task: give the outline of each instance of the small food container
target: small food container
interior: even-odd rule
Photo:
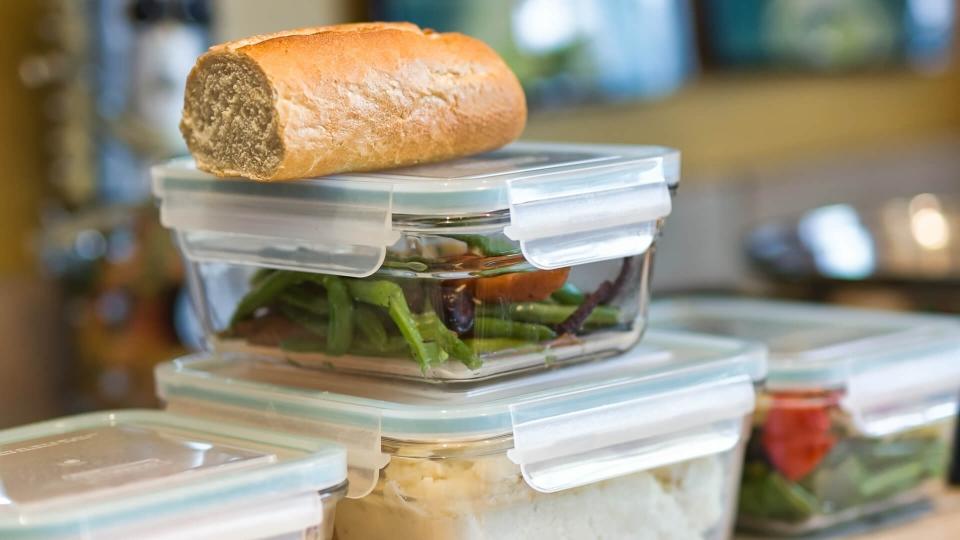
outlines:
[[[425,384],[300,369],[287,363],[255,358],[196,356],[157,367],[159,394],[170,411],[229,422],[239,422],[334,440],[348,447],[349,491],[337,511],[336,533],[339,540],[386,538],[401,540],[519,538],[530,540],[565,538],[654,538],[721,539],[729,533],[744,441],[754,403],[754,382],[764,375],[766,350],[740,341],[652,331],[634,351],[608,360],[495,381],[476,387]]]
[[[739,525],[771,534],[803,534],[922,501],[941,481],[948,459],[950,438],[960,392],[960,326],[951,318],[755,300],[688,298],[653,303],[651,318],[653,328],[679,329],[757,340],[770,348],[769,375],[757,406],[740,495]]]
[[[167,412],[129,410],[76,416],[0,431],[0,538],[7,540],[322,540],[332,538],[332,523],[335,507],[345,491],[346,463],[344,447],[314,439],[186,417]]]
[[[303,366],[433,381],[470,381],[623,352],[638,342],[644,327],[653,244],[671,207],[671,195],[679,176],[679,153],[660,147],[608,146],[519,143],[494,152],[455,161],[382,172],[341,175],[287,183],[263,183],[240,179],[218,179],[199,171],[187,160],[154,168],[154,192],[160,200],[162,224],[175,231],[186,260],[194,298],[213,349],[281,357]]]

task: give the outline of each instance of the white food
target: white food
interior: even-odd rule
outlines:
[[[619,539],[694,540],[717,538],[724,534],[725,488],[728,471],[721,456],[713,456],[552,494],[539,493],[528,487],[522,478],[518,467],[501,454],[484,458],[435,460],[394,458],[383,472],[375,490],[369,496],[355,500],[345,500],[338,506],[335,524],[338,540],[367,540],[381,538],[396,540],[518,539],[529,540],[615,540]]]

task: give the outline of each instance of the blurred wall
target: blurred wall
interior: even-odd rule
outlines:
[[[364,2],[357,0],[289,0],[275,1],[253,0],[213,0],[214,13],[213,38],[215,42],[235,39],[252,35],[295,28],[354,21],[362,17],[365,10]]]
[[[0,427],[42,419],[59,413],[61,338],[57,326],[58,312],[52,286],[39,277],[37,261],[29,243],[37,227],[37,209],[45,190],[43,139],[44,127],[40,94],[26,90],[17,76],[20,60],[42,48],[37,30],[43,3],[31,0],[0,2],[0,33],[3,37],[3,45],[0,49],[0,143],[0,344]]]
[[[37,202],[42,192],[43,178],[41,137],[42,131],[39,95],[24,88],[17,76],[20,61],[29,53],[35,52],[39,47],[37,29],[41,6],[39,1],[0,2],[0,27],[3,37],[3,45],[0,50],[0,118],[4,122],[0,135],[0,234],[0,275],[21,274],[35,268],[35,264],[24,235],[35,227]]]

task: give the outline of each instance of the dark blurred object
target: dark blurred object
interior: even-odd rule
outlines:
[[[72,366],[71,409],[78,410],[111,407],[135,407],[155,405],[152,372],[155,364],[183,353],[182,341],[197,343],[199,326],[188,318],[192,313],[184,308],[186,296],[181,287],[183,274],[179,257],[166,231],[160,226],[156,209],[152,206],[115,207],[47,223],[42,249],[45,265],[61,284],[66,323],[70,331]]]
[[[752,263],[778,286],[781,294],[801,298],[915,310],[960,313],[960,195],[919,194],[911,198],[896,198],[876,206],[832,205],[811,210],[797,219],[764,224],[754,229],[747,238],[747,249]]]
[[[707,0],[700,3],[708,58],[722,66],[794,68],[821,71],[837,71],[891,65],[909,64],[923,71],[940,71],[948,64],[955,25],[955,0]]]
[[[610,101],[657,98],[674,92],[694,73],[697,63],[690,3],[686,0],[485,0],[373,0],[371,14],[375,20],[404,20],[441,31],[459,31],[484,40],[500,53],[519,77],[533,106],[546,106],[593,101]]]

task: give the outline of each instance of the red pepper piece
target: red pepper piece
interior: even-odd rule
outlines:
[[[793,481],[799,480],[812,472],[830,451],[836,442],[836,437],[831,433],[830,402],[812,399],[808,396],[791,396],[786,398],[776,397],[763,426],[762,443],[770,461],[784,476]]]

